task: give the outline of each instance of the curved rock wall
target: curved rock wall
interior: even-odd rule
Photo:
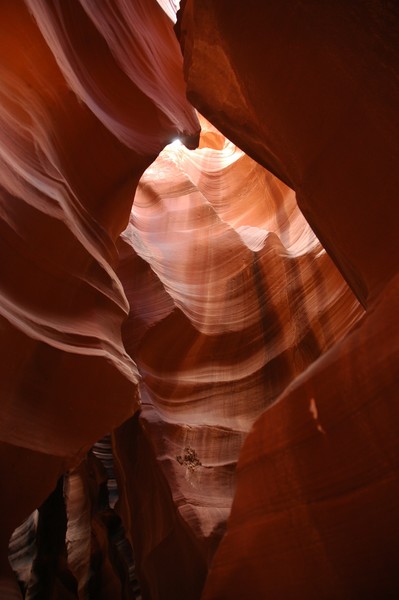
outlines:
[[[234,598],[395,598],[399,589],[396,541],[399,531],[396,421],[398,331],[396,326],[398,251],[397,236],[399,49],[396,36],[399,14],[396,2],[321,3],[310,0],[276,2],[184,0],[176,28],[184,56],[184,66],[171,21],[177,2],[149,0],[6,0],[0,4],[0,308],[1,330],[0,477],[3,485],[0,501],[0,597],[21,598],[7,561],[10,533],[36,508],[38,516],[15,533],[9,550],[27,598],[137,598],[134,557],[143,599]],[[203,119],[200,141],[198,119],[186,96],[232,143]],[[112,433],[112,458],[108,442],[89,450],[105,433]],[[331,258],[367,310],[365,315]],[[30,580],[26,560],[34,560]],[[29,535],[38,532],[35,549]]]
[[[182,2],[183,9],[179,24],[189,99],[224,134],[296,191],[299,206],[312,227],[363,304],[367,305],[397,272],[398,252],[396,228],[385,224],[398,222],[399,206],[393,201],[398,189],[397,159],[399,154],[398,79],[399,47],[397,36],[399,10],[398,3],[363,0],[355,2],[276,1],[261,4],[256,0],[245,2],[187,0]]]
[[[119,458],[120,480],[127,483],[122,513],[135,550],[142,583],[148,586],[150,598],[199,598],[204,575],[224,531],[235,489],[235,467],[243,440],[257,417],[272,404],[289,383],[347,332],[363,311],[299,211],[292,191],[204,122],[199,150],[190,151],[177,143],[167,147],[140,179],[128,229],[122,234],[120,276],[130,303],[130,314],[123,330],[126,349],[138,365],[142,406],[140,423],[125,424],[115,435],[115,451]],[[157,485],[165,496],[155,504],[149,499]],[[134,453],[125,448],[127,436],[136,437]],[[167,558],[163,547],[174,548],[172,557],[185,557],[185,561]],[[190,569],[185,566],[190,552],[192,557]]]
[[[237,490],[226,534],[217,552],[205,589],[203,599],[255,597],[286,598],[395,598],[398,588],[398,557],[396,542],[399,531],[398,509],[396,500],[399,489],[398,472],[399,447],[396,424],[398,420],[397,394],[399,333],[395,317],[399,289],[397,277],[387,288],[386,292],[357,328],[326,353],[288,387],[275,405],[261,415],[245,441],[238,465]]]
[[[170,22],[156,2],[135,2],[136,16],[121,2],[106,3],[115,23],[119,23],[130,40],[128,69],[121,47],[125,48],[121,32],[113,29],[114,39],[108,31],[102,3],[97,3],[96,20],[91,18],[95,2],[25,2],[11,0],[1,3],[0,168],[1,236],[1,362],[2,400],[0,406],[0,460],[2,481],[10,482],[2,494],[0,517],[0,554],[4,557],[12,530],[48,496],[64,468],[77,462],[97,439],[138,410],[137,369],[125,351],[121,337],[121,325],[128,311],[126,297],[114,270],[118,260],[114,241],[127,223],[135,187],[142,173],[168,141],[180,136],[188,143],[195,143],[199,127],[194,111],[185,99],[178,46]],[[132,63],[138,65],[132,77]],[[2,568],[7,571],[6,558]]]
[[[397,404],[397,321],[394,316],[398,300],[397,276],[399,261],[397,237],[398,207],[398,120],[399,82],[398,5],[393,2],[320,3],[309,0],[295,2],[239,3],[186,0],[178,27],[184,55],[189,98],[208,118],[241,147],[296,190],[298,204],[360,300],[369,310],[366,318],[286,389],[275,404],[259,418],[244,445],[238,467],[237,490],[226,534],[217,553],[204,591],[204,599],[253,597],[282,598],[395,598],[399,589],[399,564],[396,541],[399,529],[399,514],[395,501],[398,489]]]

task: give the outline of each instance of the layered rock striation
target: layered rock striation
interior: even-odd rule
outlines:
[[[189,98],[226,135],[295,190],[300,209],[368,312],[364,320],[284,391],[275,404],[260,417],[244,444],[238,467],[237,490],[226,534],[217,553],[204,591],[204,599],[253,597],[286,598],[394,598],[399,593],[398,558],[395,540],[399,530],[399,513],[395,504],[398,486],[397,407],[397,324],[393,316],[398,299],[397,277],[399,261],[397,237],[398,205],[394,200],[398,186],[398,156],[399,47],[396,36],[399,14],[396,3],[364,2],[353,3],[271,2],[261,5],[253,0],[240,7],[237,3],[188,0],[184,3],[179,26]]]
[[[86,2],[3,2],[0,8],[1,30],[0,140],[1,214],[1,365],[2,399],[0,407],[0,460],[2,481],[9,481],[2,495],[0,517],[0,550],[6,574],[8,539],[13,529],[49,495],[62,471],[80,461],[92,444],[138,409],[137,369],[122,345],[121,326],[128,312],[126,297],[114,270],[118,260],[115,242],[128,220],[135,187],[142,173],[168,141],[179,136],[194,145],[200,127],[194,112],[185,99],[179,52],[170,21],[155,0],[127,8],[123,2],[101,4]],[[131,44],[127,49],[122,32]],[[130,68],[125,64],[128,51]],[[114,29],[119,22],[122,31]]]
[[[0,306],[1,330],[0,477],[4,484],[0,500],[0,597],[80,598],[209,599],[232,598],[395,598],[399,588],[396,540],[399,532],[397,423],[398,333],[395,316],[398,298],[397,189],[399,71],[398,10],[393,2],[317,3],[310,0],[270,3],[184,0],[176,24],[185,65],[173,28],[176,1],[8,0],[0,4]],[[200,117],[202,132],[193,104],[210,122]],[[8,564],[8,551],[19,585]]]
[[[127,483],[122,511],[135,548],[142,585],[148,586],[148,598],[194,598],[200,595],[202,582],[225,528],[235,490],[235,467],[243,441],[256,418],[268,408],[291,381],[346,333],[364,312],[301,214],[291,190],[203,121],[199,150],[191,151],[176,143],[166,148],[139,181],[129,225],[121,237],[119,274],[130,303],[130,315],[122,330],[126,348],[136,363],[142,378],[140,385],[142,408],[139,422],[126,423],[114,436],[121,479]],[[128,434],[137,438],[130,453],[124,448]],[[165,497],[149,500],[160,485]],[[190,552],[192,558],[190,568],[186,565]],[[166,547],[174,552],[167,557]]]

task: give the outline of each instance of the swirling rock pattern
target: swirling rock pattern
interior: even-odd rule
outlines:
[[[399,333],[395,316],[399,289],[397,277],[387,288],[385,294],[363,321],[351,334],[339,342],[290,385],[274,406],[260,417],[245,442],[238,466],[238,485],[227,533],[218,551],[203,595],[204,599],[253,597],[288,598],[395,598],[398,588],[398,556],[396,547],[399,525],[397,502],[399,451],[396,425],[399,417],[397,399]]]
[[[128,227],[122,236],[120,274],[130,305],[130,316],[124,327],[125,346],[137,365],[142,378],[140,385],[142,406],[140,425],[135,421],[114,436],[122,481],[130,480],[123,506],[124,519],[130,526],[132,543],[138,553],[138,568],[153,598],[175,598],[199,597],[203,577],[224,531],[235,489],[235,466],[243,440],[257,416],[270,406],[282,391],[301,372],[347,332],[363,311],[297,208],[293,192],[204,122],[199,150],[190,151],[175,143],[165,149],[140,180]],[[147,502],[155,483],[157,477],[169,489],[165,503]],[[196,579],[177,558],[191,552],[198,565]],[[139,437],[133,453],[122,449],[129,435]],[[166,559],[162,546],[175,544],[175,560]],[[132,475],[132,464],[138,461],[147,461],[154,455],[147,469],[138,464]],[[162,577],[153,575],[162,568],[160,560],[168,560]],[[148,539],[142,540],[142,528]]]
[[[127,8],[124,2],[103,3],[11,0],[0,4],[1,38],[0,135],[1,352],[0,456],[1,480],[10,482],[2,495],[0,517],[0,554],[3,559],[2,569],[7,577],[8,564],[5,556],[11,531],[48,496],[65,468],[78,463],[95,441],[138,409],[137,369],[125,351],[121,337],[121,325],[129,309],[123,289],[113,270],[117,263],[116,239],[128,221],[134,189],[142,173],[168,141],[180,136],[189,144],[195,144],[199,126],[194,112],[185,99],[180,56],[170,21],[156,2],[136,2],[134,8]],[[131,40],[128,49],[123,36]],[[112,32],[106,26],[113,21]]]
[[[236,598],[396,598],[399,587],[396,542],[398,532],[397,360],[398,336],[395,314],[398,299],[397,188],[399,71],[398,8],[394,2],[361,1],[357,3],[280,2],[183,0],[176,27],[184,57],[184,67],[173,27],[176,0],[6,0],[0,4],[0,304],[1,332],[0,475],[3,486],[0,501],[0,596],[9,599],[22,597],[7,561],[9,535],[37,508],[36,519],[15,532],[10,545],[11,559],[27,598],[137,598],[173,600]],[[186,97],[186,83],[189,100],[233,142],[229,142],[205,120],[200,141],[198,118]],[[363,311],[330,257],[368,312]],[[134,558],[142,592],[136,588]]]
[[[260,5],[257,0],[249,0],[245,5],[227,0],[183,0],[179,24],[189,99],[224,134],[296,191],[299,206],[322,243],[362,302],[367,306],[396,272],[399,260],[396,228],[386,224],[398,222],[399,208],[392,200],[398,188],[399,120],[397,108],[399,101],[398,71],[399,47],[397,36],[399,8],[397,3],[362,0],[354,3],[277,0]]]
[[[186,0],[179,24],[189,96],[194,104],[233,141],[295,189],[299,206],[362,303],[370,310],[354,330],[304,372],[257,421],[244,446],[238,469],[237,490],[226,534],[217,553],[204,591],[204,599],[253,597],[282,598],[395,598],[399,589],[399,562],[396,541],[399,525],[399,511],[395,500],[398,488],[397,403],[397,328],[394,313],[398,300],[397,276],[399,261],[397,237],[398,203],[394,200],[398,186],[398,117],[399,85],[398,4],[390,2],[318,3],[306,0],[299,2],[237,3]]]

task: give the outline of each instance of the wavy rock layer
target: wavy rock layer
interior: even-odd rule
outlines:
[[[277,0],[261,4],[256,0],[241,4],[227,0],[185,0],[179,24],[189,96],[195,106],[224,134],[296,191],[299,206],[312,227],[362,302],[367,305],[396,273],[399,260],[396,227],[399,216],[399,205],[391,200],[397,193],[399,182],[397,163],[399,152],[398,78],[399,46],[397,35],[399,8],[398,3],[363,0],[355,3]]]
[[[12,530],[48,496],[65,466],[78,462],[95,441],[135,412],[138,406],[137,369],[125,351],[121,337],[121,325],[128,311],[125,295],[113,269],[117,263],[116,238],[128,221],[134,189],[142,173],[168,141],[179,136],[194,144],[199,126],[194,112],[185,99],[179,52],[170,21],[156,2],[137,2],[130,9],[125,3],[63,2],[12,0],[1,3],[0,168],[0,222],[1,282],[0,305],[2,357],[1,365],[2,397],[0,408],[0,464],[2,481],[9,481],[1,496],[0,527],[0,556],[4,556]]]
[[[214,561],[203,599],[255,597],[286,598],[395,598],[399,589],[397,541],[399,530],[397,499],[399,491],[398,469],[399,445],[396,424],[399,418],[397,399],[399,333],[396,318],[399,285],[397,277],[387,288],[384,295],[360,326],[323,356],[285,391],[274,406],[259,418],[244,445],[238,468],[238,485],[228,529]]]
[[[363,2],[356,3],[270,2],[261,5],[254,0],[241,6],[227,2],[186,0],[179,25],[189,94],[193,103],[231,139],[296,190],[298,204],[363,304],[369,308],[367,317],[291,385],[257,421],[244,446],[238,469],[237,490],[226,534],[215,557],[203,599],[236,598],[395,598],[399,589],[399,563],[396,542],[399,526],[398,493],[397,396],[397,327],[394,313],[399,297],[397,279],[399,261],[397,237],[398,204],[395,200],[399,182],[396,164],[398,159],[399,47],[397,37],[399,14],[397,3]]]
[[[192,149],[197,145],[199,122],[185,95],[181,56],[168,14],[173,18],[176,0],[24,0],[6,0],[0,4],[0,325],[1,329],[0,478],[0,597],[21,598],[6,557],[10,533],[37,508],[36,517],[14,533],[9,550],[27,598],[137,598],[134,557],[143,597],[156,599],[221,598],[396,598],[399,590],[397,540],[399,534],[397,412],[398,205],[394,200],[398,188],[399,12],[395,2],[319,3],[308,0],[234,3],[226,0],[185,0],[178,22],[189,99],[248,156],[204,121],[199,149],[191,153],[177,143],[160,152],[177,137]],[[367,310],[365,315],[329,255]],[[96,440],[112,431],[113,456],[108,437],[87,453]],[[328,257],[299,208],[329,253]]]
[[[126,348],[138,366],[142,379],[140,386],[142,405],[140,421],[125,425],[114,437],[121,479],[127,483],[122,514],[136,552],[142,585],[148,586],[148,598],[199,598],[204,575],[223,533],[235,490],[235,466],[242,443],[252,424],[294,378],[347,332],[363,311],[300,213],[293,192],[204,122],[199,150],[189,151],[179,144],[171,144],[145,173],[138,187],[129,225],[122,236],[120,276],[130,303],[130,316],[123,329]],[[128,436],[137,438],[130,453],[125,440]],[[147,501],[156,486],[159,500]],[[166,548],[174,550],[170,559],[166,555]],[[186,566],[191,553],[190,569]]]

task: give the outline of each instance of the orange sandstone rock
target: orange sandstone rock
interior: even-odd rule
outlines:
[[[226,534],[216,555],[203,598],[265,597],[270,598],[353,598],[396,597],[399,589],[396,540],[399,514],[395,499],[398,486],[395,399],[397,395],[397,331],[394,313],[398,299],[397,278],[399,259],[397,238],[398,206],[395,197],[398,186],[398,155],[399,47],[396,34],[399,14],[396,3],[360,2],[355,4],[302,2],[235,3],[186,0],[178,27],[185,60],[185,71],[190,99],[222,132],[296,190],[299,207],[369,313],[353,330],[298,378],[258,420],[243,449],[237,480],[237,492]]]
[[[399,287],[396,277],[360,324],[291,384],[274,405],[257,420],[245,443],[239,460],[237,489],[227,531],[214,560],[204,593],[203,599],[255,597],[284,598],[394,598],[399,588],[399,560],[396,541],[399,533],[399,517],[396,499],[399,491],[398,468],[399,447],[396,424],[399,420],[397,397],[399,332],[395,318]]]
[[[294,193],[204,122],[199,150],[189,151],[175,143],[165,149],[144,175],[138,187],[129,225],[122,237],[120,275],[130,303],[130,314],[123,331],[126,348],[137,364],[142,379],[140,386],[142,405],[140,420],[125,424],[114,436],[123,501],[121,514],[135,549],[140,580],[149,598],[199,598],[205,574],[224,531],[235,490],[235,467],[243,440],[257,417],[265,410],[294,378],[347,332],[363,311],[309,227],[296,205]],[[168,553],[185,558],[172,560]]]
[[[0,141],[1,363],[2,399],[0,405],[1,479],[8,482],[1,499],[0,547],[3,556],[12,530],[46,498],[64,469],[80,460],[96,440],[138,410],[137,369],[123,347],[120,329],[128,311],[125,295],[114,270],[117,263],[116,238],[127,223],[135,187],[142,173],[169,140],[179,136],[194,145],[199,127],[195,113],[184,98],[179,51],[173,36],[172,25],[156,2],[135,3],[136,12],[145,4],[145,13],[124,16],[129,39],[129,64],[102,21],[99,7],[92,16],[93,2],[8,1],[1,3]],[[109,27],[123,9],[124,3],[115,2],[106,22]]]
[[[398,188],[399,122],[397,107],[399,103],[399,45],[397,35],[399,10],[396,2],[361,1],[355,3],[278,0],[265,3],[252,0],[242,4],[228,0],[185,0],[182,5],[178,29],[183,50],[188,96],[195,106],[230,139],[296,191],[299,207],[323,244],[361,301],[366,305],[396,273],[399,259],[396,226],[399,216],[398,203],[393,201]]]

